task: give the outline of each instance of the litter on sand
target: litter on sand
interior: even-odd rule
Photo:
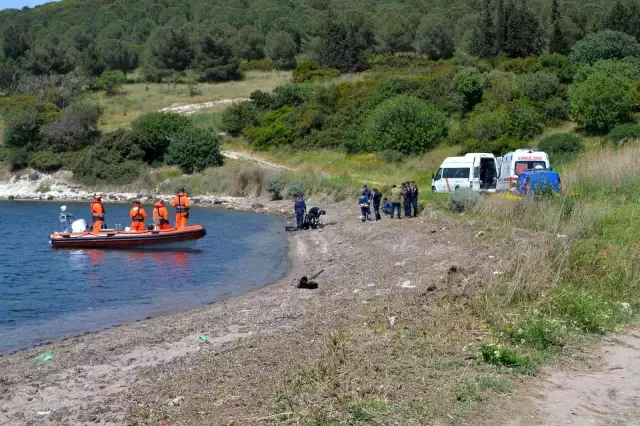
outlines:
[[[201,335],[199,338],[200,341],[202,342],[206,342],[207,340],[207,336],[205,335]]]
[[[53,359],[54,353],[51,349],[47,351],[42,353],[33,359],[33,364],[38,365],[42,364],[49,361]]]

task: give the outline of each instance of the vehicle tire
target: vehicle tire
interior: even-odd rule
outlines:
[[[435,186],[431,186],[433,187],[431,189],[433,193],[436,193],[437,191]]]

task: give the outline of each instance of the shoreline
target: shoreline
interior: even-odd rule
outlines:
[[[112,355],[121,355],[131,349],[138,356],[145,351],[139,366],[143,368],[157,365],[159,360],[152,352],[156,344],[166,342],[175,347],[161,362],[167,362],[196,353],[210,345],[225,346],[241,339],[256,336],[260,334],[268,335],[273,330],[258,330],[246,332],[234,325],[228,327],[230,332],[222,337],[209,338],[215,332],[207,331],[201,326],[197,332],[192,324],[183,324],[195,318],[204,319],[212,312],[236,311],[238,307],[248,304],[261,305],[260,299],[267,297],[272,298],[276,304],[279,300],[278,294],[293,288],[290,284],[304,272],[297,248],[299,243],[294,240],[294,234],[287,232],[285,254],[282,262],[287,268],[281,278],[264,283],[248,291],[209,301],[197,307],[172,309],[155,315],[114,325],[98,330],[87,331],[0,355],[0,402],[3,398],[1,390],[9,383],[20,385],[20,381],[7,380],[8,373],[25,374],[26,381],[41,380],[47,376],[61,374],[55,362],[66,354],[84,351],[92,346],[91,340],[104,340],[108,335],[110,348],[103,352],[103,356],[88,362],[89,368],[96,367],[102,373],[105,366],[112,363],[104,361]],[[42,410],[32,410],[26,418],[25,405],[31,405],[35,398],[27,397],[18,389],[16,401],[0,409],[0,424],[19,424],[28,418],[37,419],[58,409],[67,409],[64,404]],[[32,364],[33,357],[48,350],[54,351],[54,359],[37,367]],[[157,331],[145,336],[140,336],[140,331],[146,331],[150,326],[163,331],[169,331],[168,335],[160,336]],[[119,416],[106,424],[121,424],[123,418]],[[209,339],[204,344],[198,339],[199,335],[206,335]],[[71,424],[84,424],[85,419],[80,421],[71,421]],[[141,344],[136,337],[141,337],[147,341]],[[78,398],[78,403],[86,398],[86,394]],[[191,340],[187,346],[183,343],[185,339]],[[219,329],[221,324],[209,324]],[[68,363],[63,363],[62,369],[69,367]],[[98,386],[97,392],[105,387]],[[14,201],[35,201],[25,199]],[[175,326],[176,322],[180,323],[180,327]],[[127,336],[124,340],[118,336]],[[120,377],[119,381],[127,379]]]
[[[128,192],[124,191],[91,191],[81,185],[69,183],[71,176],[69,172],[63,171],[52,174],[45,174],[33,171],[27,171],[21,174],[13,174],[9,180],[0,180],[0,201],[14,201],[63,202],[75,203],[90,202],[96,192],[101,194],[105,204],[120,203],[128,203],[139,199],[143,204],[154,203],[159,197],[167,201],[173,199],[174,194],[161,194],[151,191]],[[236,197],[224,195],[189,195],[192,206],[211,208],[217,208],[238,211],[247,211],[288,217],[292,217],[291,208],[292,202],[287,200],[271,201],[266,198],[246,197]],[[41,188],[49,189],[45,192],[41,192]]]

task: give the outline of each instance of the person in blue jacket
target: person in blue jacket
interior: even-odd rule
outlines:
[[[297,228],[300,229],[302,228],[304,220],[304,216],[306,212],[306,204],[302,194],[299,194],[294,204],[294,208],[296,216]]]
[[[384,214],[389,215],[392,213],[392,205],[391,201],[389,201],[387,197],[384,197],[383,200],[383,208],[382,210]]]
[[[361,219],[363,223],[366,221],[371,221],[370,206],[370,196],[368,191],[363,190],[358,202],[361,209]]]

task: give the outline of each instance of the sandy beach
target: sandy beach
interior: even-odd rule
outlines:
[[[426,419],[438,419],[437,424],[547,424],[538,417],[534,401],[517,392],[513,398],[500,393],[486,398],[479,408],[472,404],[461,411],[447,386],[463,377],[486,377],[486,368],[475,362],[475,346],[487,333],[472,312],[473,300],[506,266],[496,255],[514,241],[522,245],[538,244],[517,234],[504,236],[462,216],[427,209],[419,218],[360,223],[356,204],[323,205],[328,210],[323,229],[295,232],[289,235],[291,270],[283,280],[240,297],[217,302],[198,309],[159,316],[0,357],[0,425],[64,424],[155,425],[307,424],[310,418],[330,418],[347,404],[372,410],[370,403],[404,406],[409,415],[404,424],[431,424]],[[299,278],[322,270],[316,291],[295,288]],[[48,350],[54,351],[53,359],[38,366],[32,362],[37,355]],[[425,380],[444,385],[425,385]],[[507,406],[516,410],[504,413]]]

